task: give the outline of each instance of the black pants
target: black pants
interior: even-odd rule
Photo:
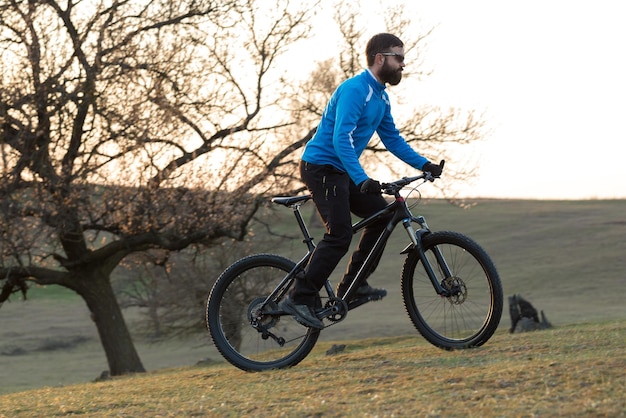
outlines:
[[[307,266],[304,275],[298,277],[291,295],[292,300],[299,304],[313,305],[317,294],[349,248],[353,234],[351,212],[362,218],[369,216],[384,208],[388,204],[381,195],[363,194],[346,173],[329,166],[316,165],[301,161],[300,166],[301,177],[311,193],[318,212],[326,228],[326,232],[316,248]],[[363,264],[369,252],[375,244],[389,219],[383,219],[363,230],[358,246],[352,256],[341,283],[348,285]],[[379,259],[374,264],[375,269]]]

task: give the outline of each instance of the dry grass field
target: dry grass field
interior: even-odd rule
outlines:
[[[400,299],[399,279],[403,258],[399,253],[407,242],[401,229],[394,233],[383,262],[371,280],[374,284],[388,288],[389,294],[383,301],[368,304],[350,313],[346,320],[324,331],[315,353],[294,369],[254,375],[242,373],[222,363],[208,367],[194,366],[201,360],[221,361],[204,330],[192,338],[155,344],[136,338],[139,353],[149,374],[95,384],[91,383],[108,366],[84,303],[71,293],[54,291],[51,298],[44,289],[25,302],[15,299],[0,308],[0,396],[0,406],[0,416],[10,416],[10,405],[24,409],[23,417],[34,411],[31,405],[53,404],[42,416],[73,414],[70,400],[76,398],[76,414],[112,416],[183,416],[209,410],[218,415],[280,415],[281,405],[294,404],[285,415],[337,416],[343,410],[349,415],[401,416],[401,405],[413,405],[424,416],[465,416],[471,405],[479,415],[500,402],[515,401],[511,415],[497,408],[494,416],[531,416],[570,415],[591,416],[582,412],[605,411],[607,417],[625,409],[612,385],[623,388],[626,311],[624,304],[626,277],[626,201],[540,201],[478,200],[470,209],[462,209],[440,201],[427,201],[412,212],[425,215],[432,230],[456,230],[467,234],[480,243],[494,259],[503,281],[505,297],[519,292],[554,323],[554,330],[518,335],[507,334],[509,323],[506,303],[499,333],[481,349],[464,352],[447,353],[430,346],[419,337],[406,316]],[[290,210],[282,209],[270,215],[275,228],[284,233],[296,234]],[[272,252],[296,256],[301,253],[301,241],[295,235]],[[322,357],[324,346],[342,340],[349,346],[344,354],[330,358]],[[249,388],[227,395],[225,385],[239,385],[249,381]],[[125,312],[131,327],[136,313],[130,310]],[[577,399],[569,409],[578,392],[591,400]],[[313,236],[321,237],[320,229],[312,228]],[[18,393],[35,388],[47,388],[25,394]],[[268,252],[267,248],[255,248],[255,252]],[[528,391],[528,402],[524,407],[523,398]],[[275,405],[275,409],[263,409],[263,405]],[[368,409],[360,409],[362,405],[377,405]],[[308,383],[306,375],[316,377]],[[93,401],[85,400],[89,392]]]
[[[223,364],[161,370],[135,376],[127,376],[102,382],[47,388],[0,396],[0,417],[70,416],[109,417],[254,417],[393,417],[623,417],[626,406],[623,390],[626,384],[626,355],[623,349],[626,339],[624,322],[564,326],[551,330],[511,335],[499,331],[486,346],[471,350],[448,352],[435,349],[416,336],[378,338],[349,342],[344,353],[328,356],[324,352],[331,344],[322,342],[307,359],[294,368],[258,373],[247,373]]]

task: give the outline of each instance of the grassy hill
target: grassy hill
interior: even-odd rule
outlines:
[[[165,370],[95,383],[37,390],[0,396],[0,417],[65,416],[82,415],[92,417],[133,417],[252,416],[265,417],[288,416],[330,417],[349,416],[488,417],[549,416],[586,417],[592,416],[621,417],[626,409],[626,399],[623,395],[626,379],[625,329],[622,321],[561,327],[556,329],[522,334],[497,333],[486,346],[472,350],[445,352],[432,347],[416,336],[390,337],[349,342],[345,352],[329,356],[324,353],[330,343],[321,343],[304,362],[291,369],[257,373],[246,373],[224,364]]]
[[[483,246],[495,262],[502,280],[505,296],[521,294],[539,309],[543,309],[551,321],[560,324],[619,318],[626,319],[626,311],[623,305],[624,288],[626,284],[626,200],[584,201],[473,200],[471,207],[464,209],[440,200],[428,200],[413,209],[413,215],[424,215],[431,230],[455,230],[470,236]],[[399,303],[399,278],[404,257],[399,254],[409,240],[402,229],[398,227],[392,236],[380,266],[371,281],[388,289],[392,298]],[[295,235],[293,216],[287,209],[272,212],[274,224]],[[288,241],[290,247],[279,250],[295,257],[301,254],[303,246],[298,238]],[[336,282],[344,271],[347,260],[343,260],[331,279]],[[320,239],[323,233],[319,228],[312,228],[312,235]]]
[[[567,340],[566,334],[594,336],[580,345],[586,350],[604,344],[607,337],[624,343],[626,266],[626,201],[546,201],[478,200],[467,210],[434,199],[413,209],[413,213],[424,215],[432,230],[456,230],[467,234],[480,243],[492,257],[501,275],[505,295],[522,294],[556,326],[555,330],[526,336],[510,336],[507,332],[509,321],[506,303],[499,333],[485,348],[490,356],[521,344],[518,356],[529,355],[538,345],[548,351],[553,350],[552,338]],[[84,303],[75,295],[45,289],[35,293],[30,301],[5,303],[0,309],[0,394],[48,386],[64,386],[91,381],[107,368],[104,354]],[[347,354],[341,356],[342,363],[356,361],[378,355],[368,349],[352,351],[358,346],[372,345],[371,338],[383,338],[375,344],[389,346],[385,357],[403,350],[404,345],[396,346],[394,341],[409,341],[415,352],[402,354],[409,361],[417,362],[413,370],[416,376],[423,376],[424,371],[419,359],[409,360],[411,356],[429,352],[429,362],[468,361],[483,351],[450,354],[430,347],[417,334],[404,311],[401,300],[399,279],[404,257],[398,253],[406,246],[407,236],[398,228],[388,245],[386,254],[371,281],[374,285],[386,287],[390,294],[382,301],[365,305],[351,312],[343,322],[324,330],[320,340],[320,349],[338,341],[349,341]],[[154,345],[136,338],[139,353],[146,368],[152,371],[165,368],[191,366],[204,359],[222,361],[203,329],[191,340],[174,340]],[[286,208],[276,208],[260,215],[252,245],[252,252],[274,252],[299,258],[304,247],[299,239],[292,213]],[[267,230],[260,222],[270,223],[274,233],[290,234],[294,239],[283,238],[278,245],[264,245]],[[258,375],[239,374],[228,366],[216,366],[217,374],[230,373],[243,379],[277,376],[286,380],[282,372]],[[321,358],[312,357],[293,370],[313,373]],[[558,363],[571,365],[567,359],[574,350],[557,345],[549,356],[565,355]],[[607,334],[595,334],[595,325],[579,329],[572,325],[605,323],[612,320]],[[212,372],[198,384],[208,397],[208,386],[219,387]],[[437,391],[441,381],[425,375],[423,390]],[[315,392],[343,391],[341,386],[321,382]],[[60,401],[69,402],[68,389],[49,389]],[[343,369],[334,369],[321,376],[329,380],[340,378]],[[275,390],[271,385],[267,390],[257,389],[247,396],[267,396]],[[331,278],[335,284],[345,268],[345,261]],[[312,227],[311,232],[318,240],[323,234],[319,227]],[[158,372],[138,379],[164,376]],[[197,369],[180,372],[192,377]],[[133,312],[126,311],[127,318],[132,324]],[[0,397],[0,404],[3,409],[8,398]],[[122,395],[113,405],[125,404]],[[303,208],[310,217],[312,204]],[[83,390],[92,391],[95,386],[87,385]],[[154,395],[144,394],[148,400]]]

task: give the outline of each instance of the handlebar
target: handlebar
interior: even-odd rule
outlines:
[[[424,178],[424,182],[428,181],[432,182],[440,176],[433,176],[430,172],[426,171],[421,174],[422,175],[411,177],[403,177],[402,179],[389,183],[381,183],[381,191],[386,194],[394,195],[398,193],[402,188],[411,183]],[[443,169],[446,160],[440,160],[439,166]]]
[[[381,191],[386,194],[395,195],[402,189],[407,185],[417,180],[424,179],[424,182],[429,181],[434,181],[434,177],[428,172],[424,172],[422,175],[411,177],[403,177],[402,179],[389,183],[381,183]]]

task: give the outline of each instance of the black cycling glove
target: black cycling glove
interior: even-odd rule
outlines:
[[[369,178],[368,179],[362,182],[359,186],[361,193],[368,194],[381,194],[381,184],[377,181],[373,179]]]
[[[441,176],[442,172],[442,166],[440,165],[434,164],[430,162],[426,162],[428,163],[425,163],[421,170],[424,172],[430,172],[432,176],[437,178]]]

